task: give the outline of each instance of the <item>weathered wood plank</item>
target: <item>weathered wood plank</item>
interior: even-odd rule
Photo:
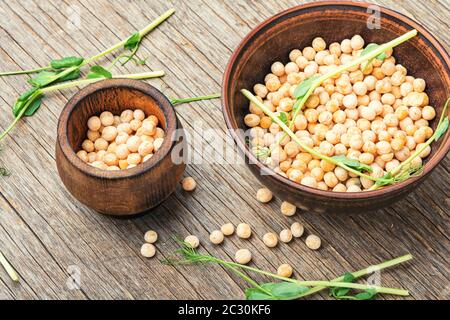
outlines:
[[[0,248],[14,264],[23,279],[19,285],[12,284],[6,274],[0,269],[0,298],[10,299],[47,298],[77,299],[134,298],[175,298],[196,299],[241,298],[245,284],[219,267],[172,267],[163,265],[156,259],[148,261],[140,257],[139,250],[146,229],[155,229],[159,234],[158,259],[167,258],[176,247],[170,236],[176,235],[183,237],[190,233],[200,235],[205,251],[231,260],[237,248],[248,247],[253,251],[255,266],[274,271],[280,263],[289,262],[294,266],[296,277],[303,279],[333,278],[348,270],[354,270],[411,251],[417,259],[403,267],[382,273],[382,284],[410,289],[413,298],[448,298],[450,291],[446,285],[450,276],[448,269],[449,238],[448,231],[450,226],[448,188],[444,182],[449,180],[449,156],[423,185],[407,199],[391,207],[368,215],[336,216],[321,216],[302,211],[291,219],[279,213],[280,198],[264,206],[253,197],[260,186],[243,164],[229,165],[221,155],[219,163],[196,164],[188,167],[187,172],[198,180],[198,189],[190,195],[179,190],[166,202],[150,214],[129,220],[120,220],[98,215],[75,201],[62,185],[56,172],[54,157],[55,132],[59,112],[75,90],[48,95],[42,109],[33,117],[22,122],[2,146],[1,161],[7,164],[13,175],[0,181]],[[0,4],[0,37],[2,41],[0,56],[2,70],[35,67],[46,64],[51,58],[74,54],[88,56],[105,49],[143,26],[169,7],[177,7],[177,13],[144,40],[138,56],[148,58],[149,68],[166,70],[167,77],[150,81],[170,96],[184,97],[219,91],[223,72],[233,48],[251,28],[271,15],[304,1],[289,0],[264,2],[240,0],[236,1],[108,1],[66,0],[57,5],[45,0],[31,1],[6,1]],[[375,2],[390,7],[414,18],[427,27],[448,48],[448,4],[444,1],[433,1],[432,5],[419,4],[413,0],[397,2],[384,0]],[[202,142],[203,149],[227,141],[219,100],[178,107],[177,111],[184,127],[192,134],[202,134],[195,122],[202,119],[204,128],[213,128],[217,140]],[[307,232],[320,235],[325,246],[318,252],[309,251],[301,239],[269,251],[261,242],[262,235],[268,231],[281,231],[295,221],[305,224]],[[251,222],[255,234],[248,242],[232,237],[219,247],[213,246],[207,241],[209,232],[230,221],[234,223]],[[12,118],[8,109],[18,95],[26,89],[25,75],[1,79],[0,107],[6,116],[0,118],[0,128],[4,129]],[[69,277],[67,268],[72,265],[80,267],[82,279],[81,290],[68,290],[66,282]],[[141,72],[144,68],[131,64],[113,69],[115,73]],[[74,10],[79,12],[80,26],[74,29],[67,28]],[[108,56],[102,63],[112,61]],[[317,298],[326,298],[325,292]]]

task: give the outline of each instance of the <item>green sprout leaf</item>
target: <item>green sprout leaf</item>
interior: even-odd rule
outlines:
[[[333,156],[332,158],[342,163],[351,168],[360,172],[366,171],[371,172],[373,171],[372,167],[366,164],[364,164],[358,161],[359,160],[351,159],[349,158],[344,155],[336,155],[338,156]]]
[[[435,137],[435,141],[439,140],[447,131],[449,127],[449,119],[447,116],[438,127],[436,130]]]
[[[90,72],[87,76],[88,79],[100,78],[104,78],[111,79],[112,77],[112,76],[111,72],[100,66],[96,65],[90,68]]]
[[[42,71],[39,73],[34,77],[29,79],[28,82],[29,83],[35,87],[40,88],[46,86],[51,83],[55,81],[58,77],[58,73],[51,71]]]
[[[21,95],[18,99],[18,101],[24,101],[29,100],[27,99],[39,89],[35,87],[33,87],[33,88],[27,91]]]
[[[393,183],[394,181],[392,174],[388,172],[382,178],[375,183],[379,186],[381,186],[380,187],[389,185]]]
[[[85,59],[81,57],[77,57],[72,56],[68,57],[65,57],[61,59],[56,59],[51,61],[50,64],[53,69],[63,69],[71,67],[79,66],[84,60]]]
[[[346,296],[350,291],[350,289],[346,288],[339,287],[335,287],[330,289],[330,296],[337,298],[344,296]],[[348,272],[344,274],[342,282],[350,283],[354,282],[356,278],[350,273],[349,274]]]
[[[285,124],[287,125],[288,123],[288,118],[286,113],[285,112],[281,112],[279,115],[279,119]]]
[[[376,296],[377,292],[375,290],[371,289],[370,289],[363,292],[356,294],[355,297],[356,298],[359,300],[368,300],[372,299]]]
[[[362,56],[366,55],[379,47],[379,45],[374,43],[369,43],[363,51],[362,51],[360,56]],[[386,58],[386,54],[384,53],[382,53],[376,57],[369,60],[362,64],[362,70],[365,70],[370,63],[376,58],[377,60],[384,61]]]
[[[38,109],[40,108],[42,100],[42,95],[39,95],[29,104],[24,114],[26,116],[33,116]]]
[[[288,298],[292,298],[304,293],[306,293],[309,289],[308,287],[300,285],[296,283],[288,282],[282,282],[280,283],[276,283],[272,286],[270,291],[272,295],[278,298],[282,298],[284,299]]]
[[[139,32],[137,32],[133,34],[125,41],[124,48],[130,50],[132,50],[136,48],[139,44],[141,40],[141,37]]]
[[[314,81],[318,79],[320,77],[317,75],[315,75],[303,81],[296,87],[294,91],[294,95],[296,99],[299,99],[305,96],[310,89],[314,82]]]
[[[257,288],[247,288],[245,291],[245,296],[247,300],[274,300],[275,298],[274,296],[266,294],[259,289]]]
[[[64,76],[57,79],[58,82],[62,82],[67,81],[78,79],[81,75],[81,73],[79,69],[75,69],[75,70]]]

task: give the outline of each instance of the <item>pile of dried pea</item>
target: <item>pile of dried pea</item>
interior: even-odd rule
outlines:
[[[326,81],[316,88],[305,104],[305,108],[299,112],[295,119],[291,119],[293,114],[296,87],[306,79],[326,74],[332,69],[350,62],[361,55],[365,44],[364,39],[358,34],[349,39],[327,45],[323,38],[318,37],[313,40],[311,46],[292,50],[289,55],[290,61],[285,64],[279,61],[274,62],[271,67],[271,73],[267,74],[263,83],[255,84],[253,90],[258,99],[272,111],[293,121],[293,130],[303,143],[329,157],[342,155],[372,167],[371,177],[378,178],[395,169],[413,153],[423,147],[424,142],[434,134],[429,122],[437,116],[434,107],[429,105],[429,98],[425,90],[426,80],[409,75],[407,69],[396,61],[392,48],[386,52],[384,60],[375,59],[366,65],[358,65]],[[339,192],[360,192],[368,189],[373,185],[373,181],[366,178],[360,178],[324,160],[316,159],[288,137],[272,119],[264,114],[254,103],[250,103],[249,112],[244,119],[245,124],[251,128],[250,134],[252,151],[269,167],[279,174],[299,184],[318,189]],[[419,166],[432,150],[429,146],[413,160],[412,166]],[[265,156],[259,155],[257,150],[270,150]]]
[[[135,110],[124,110],[120,116],[114,115],[108,111],[103,112],[98,116],[94,116],[88,119],[87,126],[88,126],[87,137],[82,144],[82,150],[77,152],[77,156],[82,160],[92,166],[104,170],[111,170],[109,171],[128,169],[132,168],[150,159],[154,153],[158,151],[164,141],[165,133],[163,129],[158,126],[159,122],[158,118],[153,115],[146,116],[143,110],[137,109]]]

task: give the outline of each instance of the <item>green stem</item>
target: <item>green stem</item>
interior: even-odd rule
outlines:
[[[231,266],[228,266],[229,269],[244,280],[251,284],[253,287],[257,288],[261,291],[269,295],[270,295],[270,292],[262,287],[255,281],[251,278],[246,275],[242,272],[238,270],[239,269]]]
[[[13,121],[0,136],[0,141],[11,131],[24,115],[29,105],[33,102],[35,98],[30,98],[26,104],[24,106],[20,112],[15,118]],[[39,91],[41,90],[37,90],[33,95],[34,96],[42,94],[43,93]]]
[[[50,70],[52,69],[51,66],[45,66],[47,67],[42,67],[34,69],[26,70],[12,71],[8,72],[4,72],[0,73],[0,77],[3,76],[19,75],[24,74],[37,73],[43,71]]]
[[[27,103],[22,109],[18,115],[16,116],[14,120],[0,136],[0,141],[12,130],[25,113],[30,103],[34,101],[35,97],[53,91],[66,89],[78,86],[86,85],[100,81],[106,79],[102,78],[96,78],[92,79],[87,79],[69,82],[64,83],[51,86],[39,89],[34,93],[33,97],[30,97]],[[117,78],[136,79],[136,80],[153,78],[160,77],[164,76],[164,71],[155,71],[153,72],[139,73],[135,74],[121,75],[114,75],[113,78]]]
[[[84,60],[79,66],[69,68],[58,74],[58,78],[60,78],[96,60],[124,46],[128,38],[123,40],[111,47],[89,58]],[[175,11],[174,9],[170,9],[164,13],[139,32],[141,38],[154,29],[172,15]],[[52,66],[48,66],[40,68],[29,70],[8,72],[0,73],[0,76],[5,76],[10,75],[21,74],[34,73],[46,70],[50,70]]]
[[[40,89],[41,92],[43,93],[70,88],[83,85],[87,85],[93,83],[106,79],[104,78],[95,78],[93,79],[85,79],[56,85]],[[161,77],[165,75],[165,71],[154,71],[152,72],[140,73],[124,75],[113,75],[113,78],[120,78],[133,79],[137,80]]]
[[[391,171],[389,173],[394,177],[401,173],[403,170],[407,169],[413,160],[417,157],[430,145],[435,141],[437,135],[438,129],[444,120],[447,116],[447,110],[450,100],[450,98],[447,100],[442,112],[440,119],[436,127],[436,130],[432,136],[426,141],[422,147],[417,150],[407,159],[398,166]],[[377,190],[380,186],[381,185],[375,184],[368,190],[370,191]]]
[[[6,259],[1,251],[0,252],[0,263],[6,271],[11,279],[15,282],[17,282],[19,281],[19,277],[17,273],[11,265]]]
[[[286,124],[282,121],[266,106],[261,102],[249,91],[245,89],[242,89],[241,92],[252,102],[257,106],[277,124],[282,128],[285,133],[290,136],[292,140],[296,142],[302,149],[315,156],[321,159],[333,164],[341,167],[352,173],[369,180],[375,181],[384,181],[383,179],[374,177],[360,172],[331,157],[326,156],[320,153],[306,145],[298,138]]]
[[[374,272],[375,271],[380,271],[387,268],[403,263],[412,259],[414,257],[410,254],[408,254],[376,265],[374,265],[366,268],[352,273],[354,278],[359,278],[365,276]],[[308,291],[297,297],[298,298],[305,297],[326,289],[326,287],[318,286],[319,287],[312,288]],[[336,282],[344,280],[344,275],[335,279],[331,280],[331,282]]]
[[[194,97],[189,98],[177,99],[171,99],[171,102],[174,106],[177,105],[191,102],[203,100],[208,100],[213,99],[220,98],[221,94],[220,93],[216,93],[210,95]]]
[[[60,73],[58,73],[55,79],[60,79],[74,71],[81,68],[86,65],[124,46],[127,40],[125,39],[111,47],[100,53],[96,55],[84,60],[79,66],[71,67],[66,69]],[[174,9],[170,9],[151,23],[146,27],[139,32],[141,38],[151,31],[172,15],[175,11]],[[132,54],[136,53],[137,47],[136,47]]]
[[[292,283],[298,284],[299,286],[316,287],[301,295],[304,296],[309,295],[324,289],[326,288],[337,287],[359,290],[363,290],[372,289],[379,293],[406,296],[410,293],[406,290],[394,288],[389,288],[377,286],[354,283],[341,282],[344,277],[340,277],[331,281],[300,281],[293,279],[284,277],[262,270],[232,262],[225,261],[211,256],[211,261],[229,268],[239,268],[257,273],[268,276],[275,279]],[[412,258],[411,254],[389,261],[383,263],[376,266],[369,267],[353,274],[355,278],[360,277],[363,275],[406,261]]]
[[[141,38],[154,29],[171,16],[175,11],[174,9],[170,9],[164,13],[143,29],[139,31],[140,36]],[[82,64],[83,65],[89,64],[90,63],[124,46],[124,45],[128,39],[129,38],[127,38],[102,52],[85,60]]]

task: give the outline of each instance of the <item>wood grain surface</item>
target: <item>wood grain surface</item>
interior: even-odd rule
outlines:
[[[350,271],[410,252],[416,257],[413,261],[381,274],[382,285],[409,289],[413,299],[450,299],[449,247],[449,157],[435,170],[430,178],[411,195],[387,209],[354,215],[319,215],[309,212],[300,212],[292,218],[281,216],[279,198],[265,206],[256,201],[255,194],[260,185],[244,164],[229,164],[212,160],[187,166],[187,174],[197,178],[198,188],[189,194],[179,190],[152,213],[132,219],[117,219],[100,215],[78,203],[64,188],[56,170],[54,150],[58,117],[67,100],[75,93],[74,89],[48,95],[36,115],[21,122],[1,146],[0,163],[5,164],[12,173],[10,177],[0,179],[0,249],[20,274],[21,281],[13,284],[4,270],[0,269],[0,299],[243,299],[244,283],[220,267],[172,267],[161,264],[158,260],[169,256],[176,246],[170,237],[195,234],[200,237],[205,251],[230,260],[238,248],[249,248],[253,253],[255,266],[274,272],[280,263],[292,263],[298,279],[330,279]],[[219,92],[224,68],[234,47],[257,24],[275,13],[305,1],[195,0],[139,0],[62,0],[58,2],[39,0],[1,0],[0,5],[0,70],[24,69],[45,65],[53,58],[70,55],[91,56],[125,38],[171,7],[177,8],[176,14],[145,38],[138,54],[152,70],[166,70],[165,78],[148,81],[171,97],[184,97]],[[447,0],[413,1],[383,1],[374,2],[398,11],[418,21],[434,34],[448,51],[450,40],[448,16],[450,8]],[[213,128],[217,139],[224,142],[227,138],[219,99],[178,106],[177,111],[184,128],[192,132],[199,129],[194,124],[201,119],[204,128]],[[322,237],[323,248],[317,252],[308,250],[302,238],[269,251],[262,243],[262,235],[269,231],[278,232],[295,221],[303,223],[308,234],[313,233]],[[27,88],[26,76],[0,77],[0,128],[4,130],[12,119],[10,108],[17,96]],[[226,223],[250,222],[255,233],[248,242],[235,237],[227,238],[221,246],[214,246],[208,242],[208,233]],[[139,254],[145,231],[155,229],[159,235],[157,258],[148,261]],[[142,72],[149,68],[131,64],[115,69],[115,73]],[[80,287],[73,285],[72,276],[81,279]],[[202,148],[211,147],[211,140],[204,140]],[[313,297],[327,299],[325,292]],[[109,56],[101,62],[109,63],[114,57]]]

